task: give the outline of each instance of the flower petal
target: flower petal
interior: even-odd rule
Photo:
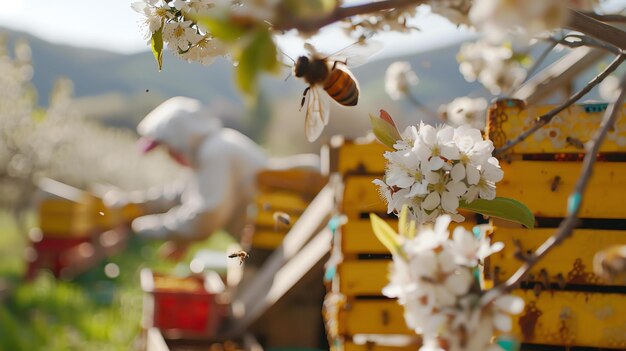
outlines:
[[[452,168],[450,175],[454,182],[458,182],[462,181],[465,177],[466,172],[465,171],[465,166],[460,163],[456,163]]]
[[[426,210],[432,210],[439,206],[441,199],[439,193],[435,192],[431,192],[424,200],[422,203],[422,207]]]

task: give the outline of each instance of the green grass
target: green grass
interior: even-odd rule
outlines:
[[[139,272],[141,268],[148,267],[160,271],[169,271],[182,265],[158,259],[157,251],[159,243],[147,243],[132,237],[125,251],[100,263],[84,274],[71,281],[57,280],[47,272],[40,273],[34,280],[26,282],[19,278],[26,268],[21,255],[27,241],[19,235],[5,214],[0,214],[0,264],[0,278],[10,281],[14,288],[9,296],[0,303],[0,351],[31,351],[44,350],[48,351],[85,350],[132,350],[138,348],[143,294],[139,285]],[[194,252],[201,248],[223,250],[232,240],[227,234],[217,233],[208,240],[195,245],[181,262],[188,263]],[[104,266],[108,263],[115,263],[121,271],[117,278],[108,278],[104,272]]]

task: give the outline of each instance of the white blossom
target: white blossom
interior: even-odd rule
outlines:
[[[190,21],[184,21],[180,22],[169,22],[165,24],[163,31],[163,39],[168,43],[168,48],[176,53],[179,51],[187,51],[192,43],[196,43],[202,39],[202,36],[198,33],[196,29],[191,26],[192,22]]]
[[[144,30],[144,38],[149,39],[153,33],[157,31],[162,27],[166,20],[171,19],[172,15],[168,5],[159,0],[144,0],[131,3],[131,8],[137,12],[145,16],[141,26],[146,28],[148,30]]]
[[[615,101],[619,93],[619,78],[613,75],[610,75],[604,79],[599,85],[599,93],[600,97],[606,101],[611,102]]]
[[[432,221],[442,214],[448,214],[456,221],[461,221],[465,218],[457,212],[461,200],[471,202],[477,198],[490,199],[495,198],[495,184],[502,179],[503,175],[497,160],[490,155],[494,149],[492,142],[483,138],[479,130],[466,126],[454,128],[446,125],[435,127],[423,123],[418,127],[408,127],[402,135],[403,140],[399,140],[394,144],[395,151],[386,152],[384,156],[387,161],[385,180],[375,180],[374,184],[378,185],[382,196],[388,205],[388,212],[399,212],[403,205],[408,205],[412,215],[420,223]]]
[[[460,62],[459,69],[467,81],[473,81],[477,80],[487,88],[492,94],[496,95],[508,91],[523,81],[526,75],[526,71],[516,59],[513,54],[513,50],[507,46],[493,45],[483,40],[472,43],[466,43],[462,45],[457,58]]]
[[[460,25],[469,25],[470,21],[468,15],[472,4],[472,0],[435,0],[428,3],[433,13],[440,15],[446,18],[455,24]]]
[[[483,98],[472,98],[464,96],[455,99],[446,105],[442,105],[440,108],[440,113],[447,122],[453,126],[459,126],[464,125],[483,130],[486,124],[486,115],[487,101]]]
[[[385,90],[390,97],[394,100],[398,100],[405,96],[409,91],[411,86],[416,85],[419,81],[417,74],[413,71],[409,62],[403,61],[398,61],[393,63],[387,68],[385,76]]]
[[[509,332],[512,324],[510,315],[522,313],[524,301],[517,296],[502,294],[499,290],[481,291],[478,282],[473,275],[483,260],[492,253],[502,249],[503,243],[491,244],[486,236],[477,237],[462,227],[455,227],[452,240],[448,229],[451,218],[446,214],[437,219],[434,226],[420,227],[415,238],[403,237],[402,254],[394,254],[389,279],[389,283],[383,290],[384,295],[397,299],[404,309],[404,315],[407,325],[423,337],[423,345],[419,350],[474,351],[488,350],[493,351],[501,349],[492,342],[495,332]]]

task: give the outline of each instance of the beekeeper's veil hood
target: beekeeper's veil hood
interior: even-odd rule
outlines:
[[[138,132],[149,143],[144,146],[144,151],[148,151],[155,146],[159,144],[164,144],[192,160],[196,150],[203,139],[209,135],[219,130],[222,126],[221,121],[212,115],[198,100],[185,97],[174,97],[167,100],[158,106],[145,117],[139,124],[137,128]]]

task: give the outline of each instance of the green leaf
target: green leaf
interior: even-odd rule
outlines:
[[[246,34],[246,29],[232,21],[230,18],[224,18],[208,16],[199,16],[187,15],[192,19],[196,20],[197,23],[205,26],[213,37],[217,38],[225,42],[233,42],[239,39]]]
[[[392,149],[397,140],[402,139],[398,131],[395,127],[395,125],[393,125],[381,118],[374,116],[370,113],[370,120],[373,132],[378,140],[385,145]]]
[[[401,246],[400,237],[387,223],[375,214],[371,213],[370,218],[373,230],[376,236],[381,243],[394,255],[400,255],[404,257],[403,251],[401,250]]]
[[[162,58],[163,42],[162,33],[163,27],[162,25],[159,29],[152,34],[151,42],[151,46],[153,54],[157,62],[159,71],[163,70],[162,69]]]
[[[236,83],[243,92],[249,95],[255,95],[257,86],[258,74],[262,71],[275,72],[280,68],[277,58],[277,49],[269,31],[260,28],[250,39],[249,43],[241,52],[237,59],[239,64],[236,68]]]
[[[535,217],[528,207],[521,203],[513,199],[501,197],[497,197],[492,200],[477,199],[468,204],[464,201],[461,202],[459,207],[470,211],[519,223],[529,228],[534,228]]]

